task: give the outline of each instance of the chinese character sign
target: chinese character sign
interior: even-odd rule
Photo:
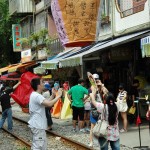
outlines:
[[[12,30],[13,42],[13,46],[14,52],[20,52],[22,50],[21,45],[20,39],[21,37],[21,26],[18,24],[13,24],[12,26]]]
[[[85,46],[90,44],[96,40],[98,34],[97,34],[99,30],[99,16],[100,0],[53,0],[51,6],[54,19],[57,30],[59,34],[59,36],[63,45],[67,47],[80,46]]]

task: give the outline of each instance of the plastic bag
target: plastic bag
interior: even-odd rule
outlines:
[[[129,110],[129,114],[130,114],[134,115],[136,110],[136,109],[137,108],[132,106]]]

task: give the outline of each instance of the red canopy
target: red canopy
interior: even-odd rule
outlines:
[[[11,73],[4,75],[0,77],[0,80],[20,80],[20,77],[21,75],[15,72],[14,72],[12,73]]]

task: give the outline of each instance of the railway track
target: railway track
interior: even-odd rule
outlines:
[[[58,148],[64,150],[64,149],[65,145],[66,147],[65,149],[68,150],[66,149],[73,150],[91,150],[93,149],[89,147],[84,144],[81,143],[71,139],[65,136],[63,136],[55,132],[51,131],[45,131],[47,132],[48,142],[52,143],[54,144],[54,142],[58,142],[57,143],[54,147],[55,147],[53,150],[57,149],[57,145],[59,147],[60,145],[60,148]],[[19,131],[16,130],[18,129],[15,129],[16,124],[15,126],[14,124],[14,133],[13,131],[14,136],[19,137],[19,139],[23,139],[22,140],[25,144],[29,144],[31,147],[31,138],[25,139],[24,139],[21,134],[21,138],[19,134],[18,136],[19,132]],[[25,121],[19,118],[13,116],[13,120],[15,120],[15,124],[17,123],[18,124],[19,122],[26,125],[26,129],[25,128],[24,130],[26,130],[26,131],[27,133],[25,134],[30,134],[29,131],[30,132],[28,127],[27,124],[29,124]],[[23,130],[23,125],[20,124],[19,127],[17,124],[18,128],[22,128],[22,130]],[[48,147],[50,144],[48,143]],[[18,132],[18,133],[17,135],[16,132]]]
[[[2,128],[3,132],[1,130],[1,134],[2,138],[0,143],[1,147],[1,150],[6,149],[4,150],[8,149],[7,150],[11,149],[12,150],[12,149],[21,150],[23,149],[28,150],[31,148],[31,144],[26,141],[22,138],[20,137],[16,134],[7,130],[6,128]],[[1,145],[6,142],[3,142],[3,141],[5,137],[7,137],[7,141],[9,145],[10,143],[9,147],[10,148],[7,148]],[[12,142],[9,142],[9,137],[11,141]],[[15,145],[17,146],[14,146]]]

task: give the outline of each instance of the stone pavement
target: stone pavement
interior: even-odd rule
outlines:
[[[132,147],[132,148],[136,146],[140,146],[139,141],[139,131],[137,126],[135,125],[131,126],[129,126],[128,130],[129,131],[125,133],[121,133],[120,136],[120,143],[127,146]],[[150,137],[148,124],[144,125],[146,124],[142,125],[141,126],[141,145],[144,146],[149,146],[150,148]]]
[[[136,146],[139,146],[139,135],[138,128],[134,123],[133,125],[129,125],[128,130],[129,131],[125,133],[121,133],[120,136],[120,142],[121,144],[132,148]],[[146,120],[141,126],[141,134],[142,146],[149,146],[150,148],[150,141],[149,128],[148,123]],[[22,119],[28,120],[29,116],[29,114],[23,113],[22,112],[20,107],[16,104],[12,106],[13,111],[13,115],[18,114],[16,113],[21,113],[22,115]],[[71,119],[65,120],[55,119],[53,118],[54,125],[55,124],[66,126],[71,126],[72,122]],[[121,124],[122,121],[120,119],[120,129],[122,125]]]

